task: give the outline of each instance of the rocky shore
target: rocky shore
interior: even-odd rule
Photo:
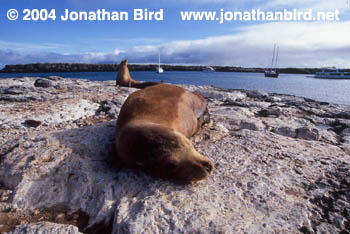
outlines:
[[[92,82],[81,79],[66,79],[59,77],[38,78],[0,79],[0,232],[17,233],[245,233],[350,233],[350,107],[332,104],[289,95],[267,93],[262,91],[228,90],[213,87],[184,85],[187,89],[198,92],[208,100],[211,120],[191,141],[200,153],[209,157],[215,164],[215,171],[207,180],[187,185],[178,184],[172,181],[152,178],[140,172],[118,167],[118,163],[113,158],[114,150],[115,122],[123,102],[135,89],[114,86],[115,81]]]
[[[0,72],[1,73],[41,73],[64,72],[114,72],[118,70],[118,64],[94,64],[72,63],[37,63],[33,64],[28,64],[6,65]],[[248,72],[263,73],[265,70],[265,68],[246,68],[242,67],[222,66],[213,66],[214,70],[220,72]],[[195,66],[173,65],[162,65],[163,69],[167,71],[202,71],[207,67],[203,66]],[[315,68],[280,68],[277,70],[281,73],[298,74],[313,74],[322,70]],[[154,64],[143,65],[137,64],[129,64],[130,71],[155,71],[158,65]]]

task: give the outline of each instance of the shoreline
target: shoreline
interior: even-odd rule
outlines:
[[[181,83],[169,83],[171,84],[181,86],[189,86],[208,87],[225,92],[252,92],[256,91],[261,92],[272,95],[280,95],[294,97],[298,98],[302,98],[308,101],[313,102],[321,103],[323,105],[338,105],[348,107],[350,107],[349,103],[336,102],[332,101],[319,99],[314,97],[310,97],[300,94],[296,94],[285,92],[272,92],[257,88],[258,89],[240,88],[227,88],[216,85],[202,85]],[[112,87],[116,84],[114,79],[102,80],[90,80],[85,78],[79,77],[62,77],[58,75],[50,75],[48,76],[31,76],[25,77],[27,76],[19,77],[0,77],[0,81],[7,79],[11,80],[14,79],[19,79],[19,80],[28,78],[31,79],[45,79],[54,80],[58,78],[60,79],[73,80],[77,80],[78,83],[80,80],[86,82],[102,82],[113,83]],[[145,81],[143,80],[137,80],[140,81]],[[26,72],[22,74],[27,74]],[[36,73],[31,73],[34,74]]]
[[[181,83],[164,80],[166,82],[176,85],[187,85],[204,86],[208,86],[225,91],[246,91],[244,90],[252,91],[257,90],[265,92],[272,94],[281,95],[289,95],[315,101],[317,102],[338,105],[350,106],[350,102],[349,102],[341,96],[334,95],[328,97],[320,95],[320,93],[296,92],[292,90],[286,89],[283,90],[279,89],[269,89],[265,87],[245,87],[245,85],[241,86],[226,86],[222,84],[217,84],[209,82],[200,83],[186,82]],[[107,79],[97,79],[85,78],[89,75],[93,77],[94,77],[93,72],[86,72],[87,76],[84,72],[77,72],[76,78],[74,72],[67,72],[67,74],[62,73],[0,73],[0,79],[20,79],[28,77],[37,78],[50,79],[50,77],[60,77],[64,79],[71,80],[69,79],[81,80],[98,81],[115,82],[115,71],[105,73],[113,73],[113,78],[112,76]],[[161,80],[143,79],[140,77],[135,75],[137,81],[159,81]],[[203,72],[204,77],[206,74],[210,75],[216,73],[208,73]],[[293,76],[293,74],[283,74],[286,75]],[[261,73],[256,73],[257,76]],[[140,71],[133,71],[136,72],[142,72]],[[102,72],[95,72],[98,73],[104,73]],[[11,74],[17,74],[12,76]],[[8,74],[8,76],[5,75]]]
[[[0,73],[43,73],[78,72],[114,72],[118,71],[119,64],[96,64],[74,63],[35,63],[31,64],[27,64],[7,65],[0,71]],[[218,72],[244,72],[263,73],[267,68],[250,68],[230,66],[211,66]],[[163,63],[162,68],[168,71],[203,71],[207,66],[198,65],[194,66],[180,65],[164,65]],[[280,73],[291,74],[314,74],[322,69],[314,68],[279,68],[277,69]],[[129,64],[129,71],[155,71],[158,65],[154,64],[140,65],[142,64]]]

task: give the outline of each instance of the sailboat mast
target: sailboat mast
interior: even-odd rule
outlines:
[[[276,47],[276,44],[274,44],[273,57],[272,56],[271,70],[273,69],[274,59]]]
[[[279,51],[279,47],[277,47],[276,57],[275,64],[275,70],[276,70],[278,58]]]
[[[159,51],[159,56],[158,69],[160,69],[160,53]]]

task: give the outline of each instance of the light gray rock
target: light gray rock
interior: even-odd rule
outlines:
[[[27,120],[31,120],[39,122],[43,124],[51,125],[55,125],[69,121],[74,121],[81,118],[85,117],[94,116],[99,106],[99,105],[88,100],[74,98],[76,99],[63,99],[37,103],[37,104],[26,107],[29,104],[24,104],[21,111],[14,112],[7,107],[12,106],[6,103],[0,103],[0,108],[3,108],[3,113],[1,114],[7,118],[0,118],[0,124],[6,124],[10,128],[28,126],[25,122]]]
[[[241,121],[240,125],[240,129],[247,129],[257,131],[262,130],[264,129],[264,125],[261,122],[257,121]]]
[[[269,94],[267,92],[260,90],[254,90],[252,91],[246,91],[248,97],[253,98],[262,99],[260,98],[265,98],[269,97]]]
[[[0,165],[0,181],[7,187],[11,189],[15,189],[12,200],[13,207],[18,209],[29,210],[46,207],[53,207],[64,203],[73,212],[80,210],[89,215],[91,224],[97,223],[105,219],[107,214],[111,215],[115,206],[114,193],[119,191],[118,184],[118,175],[116,170],[108,166],[108,146],[114,142],[115,123],[112,122],[88,128],[28,136],[19,138],[9,142],[2,146],[2,162]],[[125,176],[122,172],[119,176]]]
[[[48,76],[47,79],[54,81],[64,81],[64,78],[63,77],[55,76]]]
[[[323,223],[318,226],[317,226],[315,231],[317,232],[315,233],[326,234],[337,234],[338,232],[336,228],[331,225],[324,223]]]
[[[54,88],[58,90],[64,90],[70,88],[68,87],[72,87],[67,85],[68,84],[61,83],[59,83],[55,85]]]
[[[7,234],[59,234],[81,234],[78,229],[77,227],[70,225],[57,224],[48,222],[42,222],[38,223],[22,225],[18,225],[13,231],[7,232]]]
[[[277,107],[273,107],[271,108],[263,109],[258,112],[258,115],[265,117],[279,117],[282,113],[282,112],[281,108]]]
[[[330,222],[335,224],[335,228],[336,227],[341,230],[344,230],[346,228],[346,224],[347,220],[342,216],[337,213],[333,212],[330,212],[329,217],[330,215]]]
[[[273,130],[273,132],[279,135],[282,135],[283,136],[295,138],[297,136],[296,131],[297,130],[290,127],[286,126],[284,127],[280,127],[276,129]]]
[[[282,102],[282,99],[278,97],[270,96],[266,98],[266,101],[271,102]]]
[[[116,99],[115,100],[109,101],[103,101],[100,105],[99,109],[97,111],[98,114],[101,114],[101,112],[108,115],[112,118],[117,118],[119,112],[122,105],[122,103]]]
[[[343,137],[343,140],[345,144],[350,144],[350,136],[345,136],[347,137]]]
[[[252,108],[257,108],[258,110],[268,108],[270,107],[271,103],[258,101],[245,101],[244,103],[245,107]]]
[[[0,202],[0,213],[2,212],[6,212],[10,210],[12,208],[11,204],[10,204],[6,202]],[[1,229],[1,225],[0,223],[0,227]]]
[[[110,230],[101,233],[286,233],[314,232],[346,233],[349,218],[350,204],[348,197],[350,172],[350,139],[338,135],[346,126],[349,107],[337,105],[326,105],[290,95],[255,93],[251,91],[228,91],[206,86],[183,86],[189,89],[207,94],[211,123],[207,125],[191,140],[200,153],[209,157],[215,163],[215,170],[207,180],[187,185],[150,177],[134,170],[118,168],[112,160],[114,153],[115,121],[111,121],[118,113],[123,101],[136,89],[115,87],[114,81],[97,82],[56,78],[48,79],[56,84],[61,83],[72,88],[33,88],[36,78],[0,79],[1,92],[13,86],[24,87],[25,93],[29,90],[30,94],[19,93],[15,94],[0,93],[0,97],[9,96],[21,98],[23,102],[0,101],[0,186],[8,194],[1,197],[0,208],[4,214],[10,214],[20,220],[22,212],[39,212],[43,210],[68,214],[79,212],[89,218],[84,230]],[[41,121],[38,127],[23,126],[26,120]],[[271,96],[278,99],[271,103]],[[35,230],[41,230],[34,224]]]
[[[313,128],[304,127],[296,129],[297,137],[298,138],[308,140],[314,140],[316,141],[320,139],[320,132],[317,128]]]
[[[320,141],[321,141],[333,144],[333,145],[337,145],[340,141],[340,136],[335,133],[334,131],[330,130],[321,130],[320,133],[320,138],[321,136]]]
[[[226,101],[230,103],[231,102],[232,102],[246,98],[246,94],[239,91],[234,91],[225,93],[225,94],[219,91],[215,91],[213,90],[211,91],[201,91],[197,92],[199,93],[205,98],[209,99],[209,98],[218,100],[224,102]]]
[[[224,133],[229,133],[229,130],[222,124],[219,123],[215,125],[215,128],[219,131],[220,131]]]
[[[344,137],[345,136],[350,136],[350,128],[346,128],[339,134]]]
[[[34,85],[35,87],[39,87],[46,88],[52,87],[54,86],[53,82],[47,79],[43,79],[41,78],[36,80],[35,79]]]
[[[4,202],[8,200],[10,195],[12,194],[12,191],[11,190],[1,189],[0,190],[0,202]]]
[[[12,86],[8,88],[3,91],[3,94],[15,95],[28,93],[29,92],[33,90],[31,89],[30,89],[24,86]]]
[[[337,123],[340,125],[345,127],[346,128],[350,128],[350,119],[337,119]]]

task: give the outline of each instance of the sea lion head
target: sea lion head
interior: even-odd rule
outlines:
[[[214,168],[213,164],[208,158],[203,156],[196,151],[189,140],[182,134],[173,130],[173,129],[156,124],[142,124],[142,126],[129,126],[122,130],[127,132],[121,133],[122,137],[118,140],[120,158],[125,161],[130,166],[143,171],[151,176],[177,180],[186,183],[202,180],[208,177]],[[126,154],[126,158],[122,156]]]
[[[198,153],[193,147],[189,140],[181,134],[176,133],[174,136],[168,136],[169,142],[161,142],[160,147],[156,149],[155,159],[151,165],[144,164],[147,166],[144,169],[147,173],[153,176],[166,178],[184,182],[187,183],[194,181],[202,180],[207,178],[214,169],[213,163],[207,158]]]
[[[121,61],[120,65],[127,66],[128,64],[128,59],[124,59],[126,60]]]

